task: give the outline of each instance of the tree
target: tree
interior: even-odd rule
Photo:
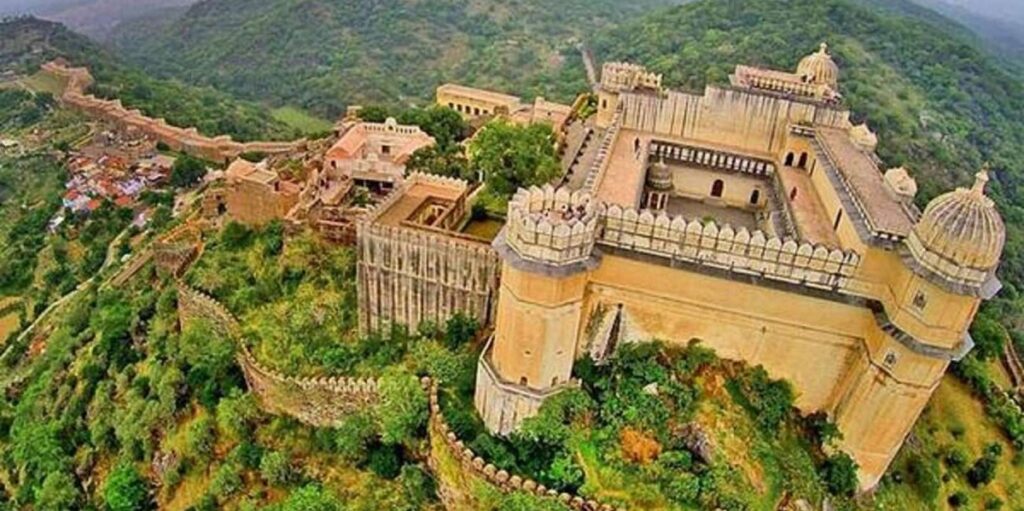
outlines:
[[[450,350],[456,350],[473,339],[479,329],[479,322],[475,317],[459,312],[454,315],[446,322],[444,336],[444,343]]]
[[[839,496],[851,496],[855,493],[858,484],[857,469],[857,465],[849,455],[844,452],[840,452],[827,458],[820,469],[820,476],[831,494]]]
[[[248,438],[252,427],[252,422],[258,415],[257,405],[252,395],[248,393],[244,393],[239,389],[235,388],[230,390],[229,395],[219,401],[216,411],[216,418],[219,430],[228,434],[229,438],[235,441],[240,441]]]
[[[108,476],[104,486],[103,495],[108,509],[112,511],[138,511],[153,508],[148,495],[148,489],[145,481],[131,463],[121,461]]]
[[[408,173],[416,172],[443,176],[471,181],[476,181],[476,173],[472,171],[468,161],[461,148],[457,147],[444,149],[439,146],[428,146],[414,152],[407,163],[406,168]]]
[[[35,498],[35,509],[42,511],[55,511],[74,508],[80,497],[80,493],[72,476],[63,472],[53,472],[46,476],[41,487],[36,489]]]
[[[986,485],[993,481],[995,477],[999,460],[1002,454],[1002,446],[998,444],[990,444],[986,448],[984,453],[967,472],[967,478],[972,487],[977,487]]]
[[[172,169],[170,181],[173,186],[180,188],[187,188],[192,186],[199,182],[207,172],[206,164],[201,160],[187,154],[183,154],[176,159]]]
[[[560,167],[556,153],[554,136],[549,125],[543,124],[535,124],[527,126],[519,126],[498,118],[480,130],[470,143],[468,155],[471,163],[482,172],[488,187],[495,195],[508,198],[520,188],[550,183],[559,175]]]
[[[409,440],[422,430],[426,423],[428,412],[427,408],[428,404],[426,394],[415,376],[406,372],[392,369],[385,373],[380,382],[380,402],[376,408],[376,416],[381,435],[381,440],[386,444],[400,444]]]

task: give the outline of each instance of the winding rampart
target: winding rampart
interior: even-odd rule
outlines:
[[[215,299],[179,281],[178,288],[179,318],[183,325],[196,320],[206,320],[216,331],[238,341],[240,347],[237,358],[248,385],[262,409],[268,413],[293,417],[303,423],[316,427],[336,427],[353,413],[367,409],[377,403],[379,396],[379,380],[372,378],[361,379],[344,377],[303,378],[285,375],[261,365],[250,352],[242,338],[241,326],[233,314]],[[568,493],[555,491],[533,480],[499,469],[472,451],[457,437],[440,408],[437,383],[425,377],[422,382],[429,395],[430,416],[428,430],[431,448],[428,464],[437,476],[439,493],[448,510],[469,510],[478,508],[471,488],[479,484],[491,485],[503,492],[520,491],[557,500],[574,511],[625,511],[609,505]]]
[[[136,109],[128,109],[118,100],[104,100],[85,92],[95,82],[88,69],[81,67],[69,67],[60,62],[55,61],[43,64],[42,69],[67,81],[67,85],[60,99],[64,104],[83,111],[87,114],[111,122],[141,130],[151,137],[175,150],[217,162],[226,162],[236,158],[245,153],[256,152],[268,154],[286,153],[298,150],[306,143],[305,139],[291,142],[257,141],[244,143],[233,140],[231,136],[224,135],[213,137],[200,134],[195,127],[182,128],[170,125],[163,119],[156,119],[146,116]]]

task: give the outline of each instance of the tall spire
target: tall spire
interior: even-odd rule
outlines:
[[[975,176],[975,182],[971,190],[975,195],[984,195],[986,186],[989,180],[989,164],[986,162]]]

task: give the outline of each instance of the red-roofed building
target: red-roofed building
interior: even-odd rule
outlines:
[[[436,140],[416,126],[399,125],[392,117],[381,123],[361,122],[350,127],[333,147],[326,153],[324,166],[328,176],[349,177],[358,183],[377,189],[389,189],[403,179],[407,162],[415,151],[436,144]]]

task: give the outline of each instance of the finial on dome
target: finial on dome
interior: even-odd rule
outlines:
[[[824,54],[828,54],[828,46],[827,42],[823,42],[820,44],[820,48],[819,53]]]
[[[972,188],[972,192],[978,195],[984,195],[986,186],[989,180],[989,164],[985,163],[979,172],[975,176],[975,182]]]

